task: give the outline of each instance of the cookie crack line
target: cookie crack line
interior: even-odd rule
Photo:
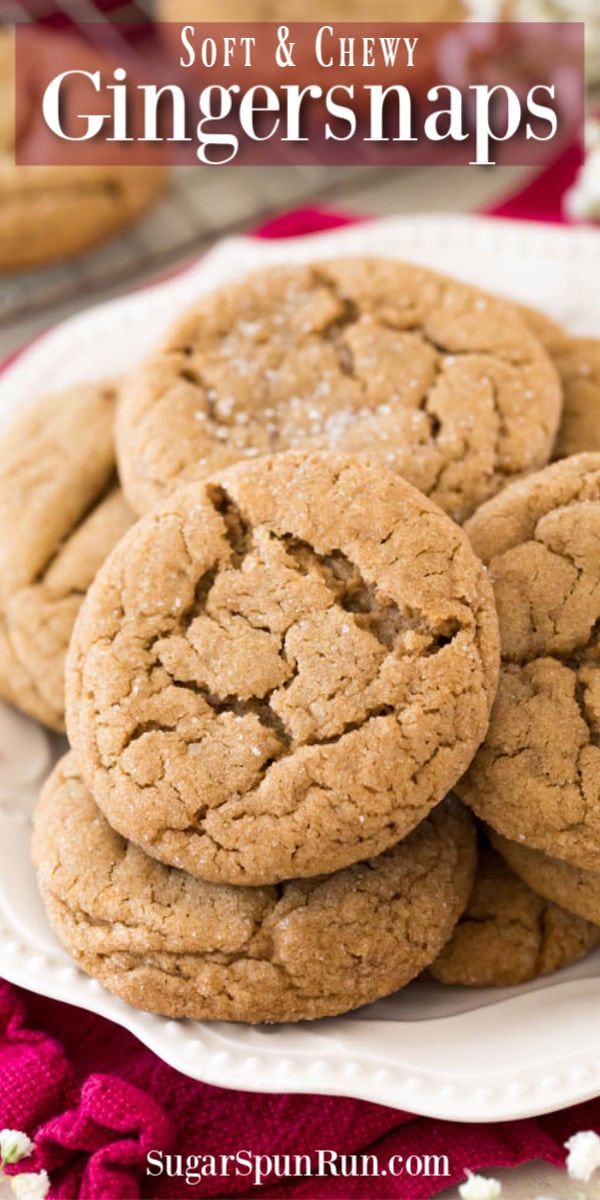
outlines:
[[[408,626],[416,631],[427,635],[437,642],[437,649],[449,644],[461,629],[457,621],[443,621],[436,630],[428,619],[409,611],[404,617],[396,601],[379,599],[379,589],[365,581],[356,565],[339,549],[335,548],[327,555],[318,553],[310,544],[290,534],[280,539],[288,554],[294,561],[301,574],[308,574],[311,567],[317,568],[320,577],[330,590],[337,604],[347,612],[353,614],[360,628],[366,628],[388,651],[393,649],[398,632]]]
[[[343,338],[344,331],[359,323],[361,314],[356,302],[349,297],[343,296],[330,278],[316,267],[313,272],[315,280],[325,287],[334,300],[340,305],[341,311],[326,324],[321,331],[322,336],[333,345],[337,358],[340,371],[359,385],[364,396],[366,392],[365,381],[356,373],[354,355],[350,346]]]
[[[280,268],[224,286],[208,301],[203,299],[173,330],[164,347],[132,376],[116,433],[127,488],[143,512],[182,479],[207,478],[217,469],[271,451],[311,447],[375,453],[462,521],[508,479],[542,465],[559,417],[559,382],[546,351],[511,306],[468,286],[394,260],[349,258]],[[436,405],[436,381],[460,358],[470,363],[449,378]],[[467,431],[483,403],[487,414],[476,435]],[[182,437],[177,440],[168,423],[172,403]],[[461,375],[468,375],[467,396]]]
[[[365,581],[357,567],[340,549],[333,549],[329,555],[319,554],[313,546],[291,534],[276,535],[271,530],[269,536],[280,543],[299,574],[305,576],[315,569],[328,588],[336,604],[350,614],[360,628],[365,629],[389,652],[393,649],[399,630],[408,627],[431,638],[433,644],[424,653],[431,655],[449,645],[461,629],[460,622],[445,620],[435,626],[427,619],[411,610],[404,617],[395,602],[379,599],[378,589]],[[157,655],[153,666],[161,665],[175,686],[199,695],[216,714],[230,712],[237,716],[255,715],[263,726],[274,732],[281,743],[281,752],[272,754],[261,767],[261,775],[285,754],[293,752],[295,740],[281,717],[274,711],[269,702],[273,693],[287,690],[299,676],[296,664],[289,679],[271,689],[265,696],[242,699],[233,692],[221,697],[200,680],[181,680],[168,669]],[[208,485],[207,492],[210,502],[223,521],[231,553],[230,565],[239,570],[252,550],[254,530],[239,506],[222,485]],[[180,615],[179,626],[187,630],[196,618],[205,612],[212,588],[220,573],[216,564],[203,573],[196,587],[193,604]],[[349,732],[357,731],[373,717],[392,714],[393,705],[378,704],[366,707],[362,720],[347,721],[337,734],[322,738],[310,737],[303,744],[316,746],[334,744]],[[172,732],[175,727],[147,720],[134,727],[123,745],[123,750],[148,732]],[[283,643],[279,654],[288,662]],[[162,641],[164,635],[156,635],[154,643]],[[269,626],[261,626],[265,631],[272,632]]]
[[[137,524],[93,585],[80,622],[70,662],[69,720],[73,743],[85,759],[85,773],[112,825],[157,857],[209,880],[257,884],[347,867],[364,853],[377,854],[415,827],[461,774],[484,727],[496,679],[497,633],[489,588],[464,534],[427,500],[390,472],[382,473],[360,457],[293,452],[233,468],[204,483],[190,483]]]
[[[600,713],[598,688],[600,661],[600,453],[569,457],[513,486],[481,508],[467,527],[474,548],[488,565],[498,605],[502,651],[500,684],[487,735],[458,789],[472,808],[496,831],[516,843],[591,872],[600,870],[598,807],[600,772]]]

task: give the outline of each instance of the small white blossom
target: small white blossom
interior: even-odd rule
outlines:
[[[567,193],[565,199],[565,209],[568,215],[576,219],[596,219],[600,217],[600,123],[596,118],[586,122],[586,155],[584,163],[572,187]]]
[[[570,1178],[584,1183],[588,1183],[592,1175],[600,1166],[600,1137],[594,1131],[583,1131],[572,1136],[565,1144],[568,1153],[566,1161],[567,1172]]]
[[[467,5],[470,18],[475,21],[496,21],[501,19],[502,13],[502,0],[469,0]]]
[[[34,1147],[33,1143],[25,1133],[10,1129],[4,1129],[0,1131],[0,1159],[3,1164],[13,1164],[30,1155]]]
[[[500,1200],[502,1189],[500,1182],[496,1179],[484,1177],[473,1173],[468,1170],[466,1172],[467,1178],[466,1182],[460,1185],[458,1189],[461,1200]]]
[[[43,1170],[37,1173],[24,1173],[11,1179],[12,1189],[18,1200],[44,1200],[48,1193],[50,1187],[50,1183],[47,1171]]]
[[[570,21],[585,22],[586,75],[588,84],[597,83],[600,79],[600,14],[597,0],[513,0],[509,6],[510,20],[515,21],[545,21],[566,22]],[[501,21],[507,19],[505,0],[467,0],[467,8],[470,19],[477,21]]]

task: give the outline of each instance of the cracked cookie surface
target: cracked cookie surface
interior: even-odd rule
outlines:
[[[466,909],[456,926],[451,938],[430,968],[430,973],[440,982],[451,985],[480,987],[517,985],[553,972],[574,963],[597,945],[600,939],[600,929],[536,894],[509,867],[491,847],[481,844],[473,888]]]
[[[490,838],[494,846],[514,872],[530,887],[540,895],[588,921],[600,926],[600,872],[589,871],[552,857],[522,844],[513,842],[490,830]]]
[[[133,521],[133,515],[115,481],[113,430],[116,396],[114,386],[86,384],[39,399],[18,416],[0,438],[0,695],[30,715],[57,729],[64,728],[64,670],[66,653],[75,619],[89,583],[113,546]]]
[[[164,171],[154,167],[130,167],[88,164],[80,166],[33,165],[15,165],[14,60],[14,35],[12,30],[0,30],[0,273],[39,266],[79,254],[130,224],[154,201],[163,189],[165,181]],[[36,62],[29,42],[31,64],[25,53],[21,61],[20,88],[26,88],[25,71]],[[19,112],[25,126],[28,115]]]
[[[174,1017],[261,1022],[293,1021],[337,1014],[373,1001],[400,988],[432,961],[451,931],[467,900],[475,867],[475,836],[470,815],[454,801],[446,801],[402,844],[371,860],[324,878],[286,882],[273,887],[243,888],[206,883],[156,861],[112,831],[80,779],[73,754],[62,760],[46,784],[35,815],[32,854],[47,911],[53,929],[82,968],[132,1005]]]
[[[482,819],[506,837],[591,870],[600,870],[600,454],[587,454],[568,458],[509,488],[478,511],[465,528],[474,548],[488,568],[498,609],[502,660],[499,686],[486,739],[457,791]]]
[[[292,448],[368,454],[401,474],[460,522],[514,477],[534,470],[548,462],[560,416],[561,392],[557,374],[546,352],[513,306],[458,282],[416,266],[388,260],[339,259],[310,265],[264,270],[205,297],[174,327],[161,349],[132,373],[126,384],[116,429],[120,472],[127,498],[137,511],[144,512],[181,482],[203,478],[240,460]]]
[[[335,870],[383,851],[410,832],[462,774],[484,735],[497,682],[498,632],[491,587],[463,532],[434,505],[398,476],[352,457],[290,452],[235,467],[207,482],[187,485],[141,520],[115,550],[96,579],[78,618],[67,667],[67,724],[86,782],[113,827],[160,859],[217,882],[258,884]]]

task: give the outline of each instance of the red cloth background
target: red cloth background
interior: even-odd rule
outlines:
[[[195,1083],[164,1064],[132,1036],[106,1020],[20,990],[0,981],[0,1127],[23,1129],[36,1138],[36,1156],[20,1165],[27,1170],[47,1168],[52,1180],[51,1196],[59,1200],[158,1200],[162,1198],[251,1196],[310,1198],[427,1200],[443,1187],[464,1178],[465,1171],[515,1165],[536,1158],[562,1166],[565,1140],[580,1128],[600,1131],[600,1100],[533,1120],[477,1126],[423,1119],[364,1102],[340,1098],[252,1094],[228,1091]],[[318,1148],[375,1154],[384,1167],[392,1154],[447,1154],[452,1176],[442,1179],[272,1179],[256,1190],[244,1178],[206,1179],[196,1187],[174,1178],[151,1179],[145,1175],[146,1154],[150,1149],[181,1154],[234,1154],[239,1148],[265,1154],[312,1154]],[[581,155],[574,149],[517,195],[489,211],[498,215],[541,220],[561,220],[560,201],[579,164]],[[359,218],[312,209],[284,215],[256,232],[263,237],[292,236],[342,225]]]

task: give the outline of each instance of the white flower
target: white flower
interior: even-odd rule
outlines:
[[[503,0],[468,0],[469,15],[473,21],[497,21],[501,20],[503,13]]]
[[[594,1131],[583,1131],[572,1136],[565,1144],[568,1154],[566,1162],[567,1171],[570,1178],[581,1182],[588,1183],[594,1171],[600,1167],[600,1137]]]
[[[484,1177],[473,1173],[468,1170],[466,1172],[467,1178],[466,1182],[460,1185],[458,1189],[461,1200],[500,1200],[502,1189],[500,1182],[496,1179]]]
[[[587,121],[586,126],[586,158],[573,187],[569,190],[565,198],[565,209],[568,214],[576,219],[592,219],[600,217],[600,121]]]
[[[477,21],[500,21],[508,19],[515,21],[570,21],[585,22],[586,73],[588,84],[600,82],[600,14],[597,0],[507,0],[467,0],[470,19]]]
[[[12,1189],[18,1200],[44,1200],[48,1193],[50,1185],[49,1177],[46,1171],[43,1170],[38,1173],[24,1173],[11,1179]]]
[[[4,1164],[13,1164],[30,1155],[34,1147],[33,1143],[25,1133],[16,1130],[8,1129],[4,1129],[0,1131],[0,1161]]]

